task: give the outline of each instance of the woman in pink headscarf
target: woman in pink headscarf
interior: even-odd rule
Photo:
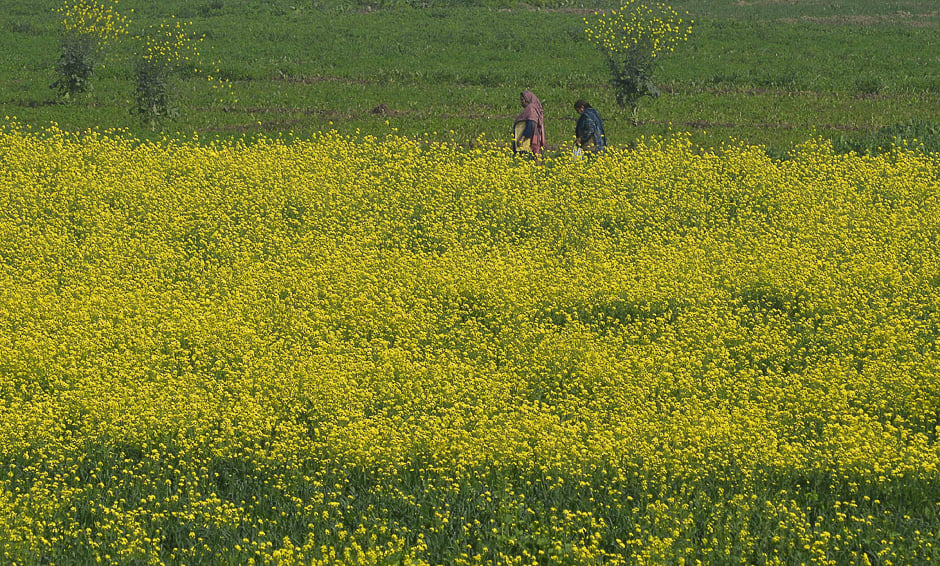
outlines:
[[[515,153],[531,152],[537,159],[545,145],[544,122],[543,108],[539,100],[533,92],[526,90],[520,94],[520,101],[524,108],[522,112],[516,117],[514,125],[514,149]]]

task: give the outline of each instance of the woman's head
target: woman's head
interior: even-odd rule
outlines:
[[[578,99],[574,104],[574,108],[580,113],[589,108],[591,108],[591,105],[583,99]]]

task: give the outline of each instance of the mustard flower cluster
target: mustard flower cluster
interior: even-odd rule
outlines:
[[[67,1],[55,11],[60,16],[63,27],[67,34],[72,34],[93,37],[102,48],[128,33],[129,19],[115,12],[116,0],[110,5],[101,4],[93,0],[79,0],[74,2]]]
[[[643,57],[654,59],[673,52],[678,44],[688,40],[692,32],[692,20],[685,21],[671,6],[659,3],[648,3],[637,0],[629,0],[618,10],[614,10],[609,14],[600,14],[594,22],[585,18],[587,40],[605,53],[620,55],[640,51]]]
[[[217,67],[214,73],[206,73],[198,68],[204,63],[198,47],[205,37],[195,37],[191,30],[192,22],[182,23],[174,19],[170,22],[162,22],[158,25],[150,27],[141,45],[135,69],[135,107],[133,112],[145,120],[153,122],[178,115],[172,85],[173,75],[189,65],[195,73],[202,73],[212,84],[214,88],[231,88],[231,84],[221,80]]]
[[[664,4],[658,3],[649,4],[635,0],[629,0],[623,7],[608,14],[601,14],[593,23],[585,18],[587,39],[605,56],[610,74],[610,85],[615,93],[618,104],[621,108],[631,108],[634,124],[638,124],[638,104],[643,97],[659,97],[660,91],[652,79],[658,58],[673,52],[677,44],[688,39],[692,31],[692,21],[685,22],[674,9]]]
[[[60,42],[60,55],[55,67],[56,79],[51,86],[65,99],[70,99],[89,90],[95,69],[98,65],[101,54],[107,46],[121,36],[127,34],[128,20],[115,12],[113,8],[94,2],[81,1],[67,2],[57,10],[64,29]]]
[[[397,137],[356,139],[332,133],[247,142],[139,141],[115,132],[34,132],[12,123],[0,131],[0,470],[0,562],[7,564],[358,564],[816,564],[820,565],[931,564],[940,559],[940,157],[908,146],[878,157],[835,155],[825,142],[811,141],[780,162],[759,148],[732,142],[705,152],[683,137],[651,139],[588,163],[546,159],[543,165],[513,160],[504,149],[483,143],[470,150]]]
[[[149,27],[140,50],[140,57],[149,63],[167,66],[175,66],[191,61],[195,61],[199,56],[199,45],[205,37],[195,37],[191,30],[192,22],[182,23],[175,19],[170,22],[165,22]]]

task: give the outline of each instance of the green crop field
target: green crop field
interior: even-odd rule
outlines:
[[[397,2],[389,5],[213,0],[200,4],[173,1],[154,3],[130,0],[119,5],[123,12],[133,13],[130,36],[172,16],[193,23],[194,32],[205,35],[207,57],[219,62],[222,77],[232,82],[232,97],[219,103],[204,80],[190,74],[174,87],[182,115],[159,126],[162,131],[226,136],[291,131],[302,136],[325,130],[383,135],[396,128],[399,133],[469,144],[482,133],[491,139],[504,139],[521,89],[532,88],[546,104],[548,142],[554,147],[564,146],[573,134],[573,100],[584,96],[603,112],[613,144],[629,145],[642,136],[690,131],[696,143],[708,147],[731,137],[770,148],[777,156],[814,135],[832,138],[840,148],[867,148],[897,136],[916,137],[935,146],[940,112],[940,46],[937,39],[940,15],[933,1],[747,2],[691,0],[675,4],[696,21],[692,39],[656,71],[664,96],[643,102],[638,127],[618,108],[608,87],[603,58],[583,39],[584,19],[593,9],[567,3],[549,6],[476,3]],[[57,53],[56,2],[42,0],[34,3],[0,2],[0,111],[32,125],[55,122],[65,129],[126,128],[143,137],[154,133],[129,114],[133,89],[130,41],[115,46],[104,69],[98,69],[92,93],[67,105],[57,104],[50,86]]]

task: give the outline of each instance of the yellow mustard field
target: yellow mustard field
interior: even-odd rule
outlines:
[[[822,142],[810,142],[783,160],[771,160],[761,148],[735,144],[703,151],[683,137],[652,139],[592,161],[519,162],[485,140],[470,150],[397,137],[353,139],[325,132],[310,139],[263,139],[250,142],[138,141],[113,133],[35,132],[9,122],[0,135],[0,563],[13,565],[474,564],[928,564],[940,559],[940,351],[940,156],[905,147],[879,157],[836,155]]]

